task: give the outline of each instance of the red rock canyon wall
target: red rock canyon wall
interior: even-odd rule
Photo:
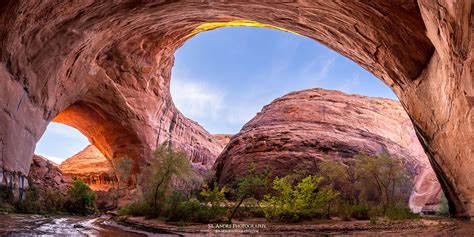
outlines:
[[[220,185],[230,184],[237,179],[246,175],[252,168],[258,171],[268,169],[273,177],[277,176],[282,177],[290,173],[305,170],[313,173],[317,171],[320,163],[325,162],[326,158],[345,161],[353,158],[361,152],[374,155],[386,150],[396,157],[402,159],[411,174],[415,175],[415,184],[414,192],[410,199],[410,206],[414,211],[419,212],[429,200],[437,199],[439,204],[441,187],[436,180],[432,180],[434,173],[420,143],[417,138],[410,120],[400,103],[389,99],[375,98],[346,94],[338,91],[319,89],[311,89],[291,93],[276,99],[268,105],[243,127],[241,131],[230,140],[229,144],[219,156],[214,166]]]
[[[0,158],[3,183],[19,180],[28,172],[35,145],[50,121],[55,120],[78,128],[110,159],[126,155],[136,161],[136,169],[145,164],[152,150],[161,142],[171,140],[175,145],[184,147],[194,155],[192,159],[210,166],[207,154],[212,154],[219,148],[204,130],[181,115],[174,106],[169,94],[169,83],[174,51],[188,38],[196,27],[203,23],[243,19],[256,21],[284,28],[319,41],[355,61],[381,79],[394,90],[411,119],[447,196],[451,204],[453,214],[474,216],[474,183],[470,177],[474,155],[472,131],[474,127],[472,61],[472,1],[429,0],[324,1],[264,2],[248,1],[231,2],[223,1],[146,1],[124,0],[114,1],[4,0],[0,5]],[[15,172],[15,178],[9,178]]]

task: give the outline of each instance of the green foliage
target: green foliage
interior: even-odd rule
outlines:
[[[144,169],[140,177],[141,182],[143,185],[141,189],[145,202],[149,203],[158,213],[161,208],[157,203],[162,203],[171,192],[178,187],[174,186],[175,183],[182,183],[193,182],[199,178],[193,170],[190,162],[186,157],[185,153],[181,151],[177,151],[166,145],[162,145],[158,147],[153,156],[148,167]]]
[[[319,167],[319,175],[324,178],[322,185],[329,186],[340,193],[340,198],[347,202],[351,203],[355,202],[357,197],[354,185],[354,172],[350,168],[350,166],[347,166],[340,162],[327,161],[322,163]]]
[[[264,218],[265,214],[264,209],[260,205],[260,201],[253,198],[247,198],[242,204],[235,213],[234,218],[240,218],[238,219],[247,218]]]
[[[420,216],[413,213],[412,213],[410,209],[406,207],[388,207],[385,212],[385,216],[387,219],[395,221],[399,220],[416,219]]]
[[[287,222],[296,222],[313,217],[322,211],[329,201],[333,200],[338,197],[338,193],[329,188],[320,189],[319,185],[323,178],[312,176],[308,176],[295,186],[294,186],[289,182],[287,177],[281,178],[276,177],[273,182],[273,188],[276,194],[266,195],[264,200],[263,205],[266,206],[265,213],[268,218],[277,219]]]
[[[209,203],[214,206],[218,206],[221,202],[225,200],[225,192],[227,192],[227,189],[224,187],[223,186],[220,190],[216,181],[215,183],[214,181],[213,188],[211,189],[206,186],[200,193],[206,203]]]
[[[72,185],[68,193],[66,204],[66,208],[69,212],[78,214],[83,215],[88,215],[96,213],[97,209],[95,204],[96,194],[90,188],[90,187],[81,180],[75,180]]]
[[[150,206],[146,203],[142,201],[136,201],[122,207],[118,210],[118,215],[122,215],[141,216],[147,216],[151,214],[152,212],[152,210]]]
[[[144,169],[140,177],[141,183],[143,184],[140,188],[143,195],[143,200],[129,204],[119,210],[119,215],[136,215],[145,216],[149,218],[160,218],[169,221],[201,222],[206,223],[221,219],[226,212],[226,208],[220,207],[220,203],[225,199],[224,193],[227,192],[225,188],[220,189],[215,182],[213,189],[206,188],[199,193],[209,205],[200,203],[197,199],[193,198],[189,199],[190,187],[194,187],[196,183],[202,182],[202,180],[193,170],[190,162],[183,152],[173,150],[170,146],[162,145],[155,152],[148,167]]]
[[[196,198],[191,198],[190,200],[182,202],[178,205],[176,209],[173,213],[168,219],[170,221],[181,221],[192,222],[207,223],[214,222],[222,220],[222,216],[226,213],[226,209],[219,206],[208,206],[199,202]]]
[[[13,201],[13,192],[11,187],[4,185],[0,185],[0,202],[3,203],[9,203]]]
[[[59,190],[55,189],[46,189],[42,194],[42,204],[44,212],[53,214],[57,213],[61,213],[65,212],[65,208],[66,198]]]
[[[406,170],[403,163],[400,159],[393,157],[388,152],[383,152],[377,155],[371,156],[364,154],[359,154],[354,161],[337,162],[329,161],[320,165],[319,175],[325,178],[323,184],[332,188],[340,192],[339,207],[339,214],[346,219],[368,219],[372,216],[381,215],[391,206],[406,207],[411,193],[412,185],[412,178]]]
[[[438,215],[447,216],[449,215],[449,208],[448,201],[444,193],[443,192],[441,199],[440,205],[437,213]]]
[[[21,213],[33,214],[37,214],[42,213],[42,203],[40,202],[39,195],[39,190],[34,186],[32,186],[25,190],[25,197],[23,201],[18,202],[17,207],[17,211]]]
[[[345,220],[355,219],[358,220],[368,220],[375,216],[375,210],[373,210],[373,208],[366,204],[342,204],[340,208],[342,209],[341,212],[342,215]]]
[[[267,175],[265,173],[258,175],[248,175],[238,180],[236,191],[236,194],[238,198],[242,198],[243,197],[248,198],[252,197],[258,200],[262,199],[267,192],[268,194],[269,188],[269,184]]]
[[[411,191],[412,185],[411,180],[400,160],[392,157],[386,151],[376,156],[369,156],[361,153],[356,159],[355,164],[355,175],[357,180],[356,184],[361,193],[360,198],[367,202],[370,202],[380,204],[386,209],[386,208],[400,204],[406,204]]]
[[[265,172],[259,175],[252,175],[250,171],[250,174],[242,178],[238,181],[236,190],[235,191],[238,201],[231,214],[229,217],[229,222],[231,222],[233,217],[237,212],[243,201],[248,198],[252,198],[258,201],[263,198],[264,194],[268,193],[269,187],[268,177],[268,173]]]
[[[15,212],[15,208],[12,204],[13,202],[13,193],[11,188],[5,185],[0,185],[0,212]]]

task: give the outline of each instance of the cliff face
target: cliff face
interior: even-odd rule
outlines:
[[[327,157],[335,159],[351,159],[360,152],[375,154],[385,150],[405,161],[410,172],[416,174],[416,190],[410,202],[411,207],[416,211],[420,210],[433,195],[438,197],[440,193],[440,187],[435,178],[427,157],[418,141],[408,116],[400,104],[393,100],[345,94],[341,92],[321,89],[311,89],[288,94],[275,100],[270,104],[266,106],[234,136],[218,158],[214,167],[220,184],[230,183],[253,167],[256,170],[269,169],[273,176],[283,176],[295,169],[306,169],[316,171],[319,163]]]
[[[67,190],[71,184],[72,180],[71,178],[64,174],[58,166],[58,165],[51,161],[50,161],[43,157],[38,155],[33,155],[33,161],[31,165],[28,177],[31,183],[30,184],[31,186],[35,186],[43,191],[48,189],[59,190],[64,194],[66,194]]]
[[[75,179],[80,179],[87,183],[94,191],[106,191],[113,187],[113,183],[116,179],[114,173],[112,165],[96,147],[92,145],[89,145],[81,151],[75,155],[67,159],[60,164],[59,167],[63,173]]]
[[[231,134],[213,134],[212,137],[219,143],[222,148],[223,149],[230,141],[233,135]]]
[[[217,26],[239,25],[244,19],[257,26],[282,28],[316,40],[358,63],[392,88],[409,114],[452,207],[452,215],[474,216],[474,182],[472,178],[474,130],[473,43],[472,5],[465,1],[381,1],[245,1],[137,1],[131,0],[109,1],[25,1],[3,0],[0,7],[0,183],[22,188],[24,178],[28,173],[36,144],[50,121],[54,120],[75,127],[85,134],[106,157],[112,159],[126,155],[135,161],[135,172],[145,165],[153,149],[163,141],[174,140],[175,144],[184,147],[205,165],[212,165],[211,158],[207,158],[214,150],[209,134],[189,123],[173,105],[169,91],[169,85],[175,50],[194,34],[210,29],[218,22]]]

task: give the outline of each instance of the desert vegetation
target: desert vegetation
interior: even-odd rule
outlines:
[[[230,222],[234,219],[254,217],[265,218],[270,221],[291,222],[299,222],[307,220],[337,218],[348,220],[354,219],[375,221],[379,218],[394,220],[417,218],[409,209],[407,203],[413,185],[412,178],[407,172],[401,159],[396,159],[386,152],[373,156],[361,153],[353,159],[344,161],[330,160],[320,163],[318,172],[294,172],[284,177],[272,177],[271,173],[264,171],[257,172],[253,169],[227,187],[219,187],[212,174],[199,175],[193,169],[184,152],[178,151],[166,145],[162,145],[156,149],[149,164],[140,174],[138,179],[140,199],[118,209],[119,215],[145,216],[171,222],[197,222],[201,223],[220,222]],[[88,215],[96,213],[97,209],[95,202],[96,195],[82,180],[75,180],[66,194],[54,189],[39,190],[34,185],[23,192],[24,200],[20,202],[14,202],[13,193],[8,187],[2,187],[0,199],[0,210],[8,212],[35,213],[45,214],[50,213],[66,213]],[[125,157],[115,164],[116,175],[122,180],[128,180],[133,164]],[[113,190],[115,203],[123,190],[118,183]],[[447,205],[443,209],[440,214],[445,214]]]
[[[95,202],[96,194],[90,188],[90,187],[81,180],[75,180],[72,184],[67,193],[62,193],[58,190],[54,189],[40,189],[35,186],[32,186],[23,191],[23,200],[19,201],[15,201],[14,195],[12,189],[6,186],[1,186],[0,207],[0,212],[13,212],[31,214],[69,214],[88,215],[95,214],[97,210]]]
[[[219,187],[216,181],[204,178],[193,171],[190,163],[184,153],[163,145],[157,149],[150,164],[140,176],[141,199],[119,209],[119,215],[145,216],[172,222],[197,222],[201,223],[220,222],[231,222],[233,218],[262,217],[271,221],[296,222],[318,218],[320,219],[337,217],[346,220],[356,219],[376,221],[378,217],[393,220],[409,219],[418,217],[408,209],[408,200],[412,185],[412,179],[399,159],[394,159],[387,151],[374,156],[361,154],[349,162],[329,161],[322,163],[318,172],[311,174],[294,174],[283,177],[271,178],[271,174],[267,172],[256,173],[251,169],[247,175],[241,178],[229,187]]]

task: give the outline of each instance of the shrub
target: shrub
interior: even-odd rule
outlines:
[[[69,212],[82,215],[88,215],[96,213],[97,209],[95,204],[96,194],[90,188],[90,187],[81,180],[75,180],[72,185],[68,193],[66,204],[66,208]]]
[[[15,212],[15,208],[12,204],[13,202],[13,193],[11,188],[5,185],[0,185],[0,212]]]
[[[137,201],[126,205],[118,210],[118,215],[122,215],[141,216],[149,216],[152,211],[150,206],[146,203],[142,201]]]
[[[296,222],[313,217],[322,211],[329,201],[334,200],[339,194],[328,188],[322,190],[319,186],[323,178],[312,176],[308,176],[302,180],[295,187],[289,182],[287,177],[281,178],[276,177],[273,182],[273,188],[276,194],[266,195],[263,204],[266,208],[264,210],[267,218],[278,219],[285,222]]]
[[[0,185],[0,203],[9,203],[13,202],[13,192],[11,187],[4,185]]]
[[[227,189],[224,187],[220,189],[219,188],[217,182],[214,182],[212,190],[211,188],[206,187],[200,192],[200,196],[203,197],[203,198],[206,203],[210,203],[212,205],[218,205],[223,201],[225,200],[225,192],[227,192]]]
[[[191,198],[190,200],[182,202],[177,206],[177,208],[168,219],[168,221],[182,221],[191,222],[208,223],[222,220],[222,218],[226,212],[226,208],[218,206],[208,206],[199,202],[196,198]]]
[[[41,203],[39,197],[39,193],[38,189],[34,186],[32,186],[27,189],[26,188],[25,193],[24,192],[25,197],[23,201],[18,202],[17,207],[17,211],[21,213],[34,214],[38,214],[43,212]]]
[[[44,207],[46,213],[57,213],[64,212],[65,210],[65,205],[66,199],[64,195],[58,190],[54,189],[48,189],[43,192],[43,202],[42,206]]]
[[[448,201],[446,197],[443,192],[441,199],[439,208],[437,212],[437,215],[446,216],[450,215],[449,214],[449,208]]]
[[[259,217],[265,217],[265,213],[263,209],[259,204],[258,200],[254,199],[255,198],[250,198],[245,201],[235,214],[234,218],[240,218]]]
[[[353,204],[355,205],[347,204],[342,204],[341,206],[342,210],[343,218],[347,220],[353,219],[360,220],[369,220],[375,214],[373,209],[368,206],[369,205],[359,204]]]
[[[412,213],[410,209],[406,207],[388,207],[385,213],[385,217],[390,220],[395,220],[393,221],[400,220],[415,219],[419,218],[419,215]]]

